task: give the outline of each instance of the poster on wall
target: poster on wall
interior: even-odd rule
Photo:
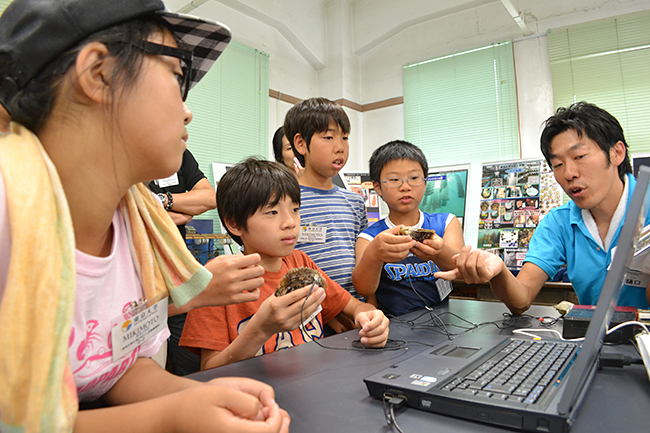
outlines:
[[[531,239],[540,220],[553,208],[562,204],[562,190],[555,180],[552,172],[544,160],[527,160],[484,164],[482,168],[482,177],[479,222],[478,248],[487,249],[500,256],[510,270],[520,270]]]
[[[349,189],[349,190],[358,194],[363,198],[366,207],[368,222],[369,225],[381,220],[379,204],[379,197],[374,189],[368,173],[346,173],[344,176]]]
[[[463,229],[466,206],[466,199],[468,172],[469,166],[463,168],[457,168],[439,169],[433,168],[429,170],[426,188],[420,207],[423,212],[432,213],[442,213],[449,212],[457,217]]]

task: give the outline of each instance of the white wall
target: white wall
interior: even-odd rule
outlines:
[[[554,111],[546,33],[550,29],[650,9],[650,0],[508,0],[516,6],[527,26],[526,32],[519,28],[500,0],[197,0],[165,0],[172,10],[191,9],[190,4],[201,4],[188,13],[224,22],[232,29],[234,39],[270,54],[270,88],[301,99],[317,96],[339,99],[343,98],[359,104],[367,104],[402,96],[402,65],[509,39],[513,40],[516,73],[522,158],[541,157],[538,143],[541,123]],[[352,124],[350,157],[345,171],[366,171],[368,158],[374,149],[387,141],[404,137],[403,107],[399,105],[370,111],[359,112],[346,108]],[[269,138],[281,123],[291,104],[269,99]],[[478,191],[480,168],[472,167],[469,189]],[[475,242],[475,234],[466,232],[466,240]],[[469,214],[467,227],[475,227]]]
[[[324,96],[333,99],[344,98],[362,105],[402,96],[402,65],[507,39],[513,39],[516,66],[522,158],[539,156],[537,141],[541,123],[553,110],[550,68],[545,34],[547,29],[650,9],[650,0],[520,0],[515,2],[534,37],[526,37],[499,0],[210,0],[206,1],[166,0],[172,10],[182,9],[191,3],[200,5],[188,13],[224,22],[233,30],[233,39],[270,54],[270,88],[298,98]],[[358,113],[352,127],[353,132],[352,143],[363,151],[353,156],[347,166],[355,170],[363,169],[372,150],[389,139],[403,138],[403,111],[400,106]],[[269,100],[269,136],[279,126],[290,104]]]
[[[361,103],[366,104],[403,95],[402,84],[402,65],[480,46],[507,39],[513,39],[517,78],[517,89],[520,117],[520,134],[523,158],[538,155],[539,124],[553,112],[552,92],[546,35],[548,29],[649,9],[650,0],[522,0],[514,2],[522,11],[531,33],[542,36],[527,39],[500,1],[472,1],[460,0],[456,2],[420,1],[362,0],[354,5],[357,48],[361,60]],[[473,8],[455,12],[441,17],[438,4],[475,4]],[[376,123],[379,128],[403,132],[403,119],[396,119],[392,122]],[[377,117],[376,113],[364,113],[364,116]],[[365,148],[372,148],[374,144],[364,143]]]

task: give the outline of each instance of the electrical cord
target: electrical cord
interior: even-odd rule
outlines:
[[[551,333],[557,336],[557,338],[563,341],[583,341],[584,337],[577,338],[571,339],[564,339],[562,335],[559,331],[555,330],[547,329],[541,329],[531,328],[529,329],[518,329],[512,330],[513,334],[518,334],[528,336],[537,339],[542,338],[538,335],[535,335],[535,333]],[[636,325],[642,327],[646,333],[650,333],[646,325],[641,322],[637,321],[630,321],[619,324],[613,327],[607,331],[606,336],[626,326]]]
[[[643,360],[639,358],[634,358],[630,356],[619,353],[606,353],[602,352],[599,357],[599,363],[600,367],[615,367],[622,368],[629,365],[634,364],[643,364]]]
[[[421,299],[429,313],[431,315],[432,323],[436,323],[436,318],[439,324],[438,326],[442,328],[449,339],[453,339],[454,336],[450,333],[445,324],[436,313],[433,312],[433,309],[422,295],[417,291],[413,285],[410,274],[407,277],[410,286],[414,293]]]
[[[300,312],[300,327],[303,331],[303,333],[309,336],[310,340],[322,348],[332,350],[362,351],[392,351],[404,349],[406,345],[406,342],[398,340],[394,340],[388,339],[384,347],[370,347],[366,346],[358,340],[354,340],[352,343],[352,348],[340,347],[331,347],[323,345],[308,332],[304,328],[303,312],[307,300],[311,294],[316,284],[312,283],[309,291],[302,304]]]
[[[394,413],[394,409],[402,406],[406,403],[406,399],[402,397],[397,396],[389,398],[383,398],[383,405],[384,413],[388,426],[393,427],[400,433],[404,433],[397,423],[396,418]]]

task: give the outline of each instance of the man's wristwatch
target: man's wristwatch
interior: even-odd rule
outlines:
[[[157,193],[157,195],[160,200],[162,205],[165,207],[165,203],[167,199],[167,195],[164,193]]]

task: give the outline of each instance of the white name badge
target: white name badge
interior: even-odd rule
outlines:
[[[304,328],[322,311],[322,307],[320,304],[315,311],[305,320],[303,322],[300,326],[303,330],[304,332]]]
[[[129,353],[167,327],[168,309],[168,299],[165,298],[147,309],[143,306],[131,308],[126,312],[111,321],[112,327],[112,357],[114,363],[125,355]]]
[[[311,243],[326,243],[326,238],[327,228],[322,226],[302,226],[299,233],[298,242]]]
[[[163,179],[158,179],[156,182],[158,183],[159,187],[164,188],[179,185],[179,182],[177,173],[176,173],[171,176],[167,178]]]
[[[650,282],[650,275],[644,273],[640,271],[632,269],[629,269],[624,279],[624,284],[636,287],[646,288]]]

